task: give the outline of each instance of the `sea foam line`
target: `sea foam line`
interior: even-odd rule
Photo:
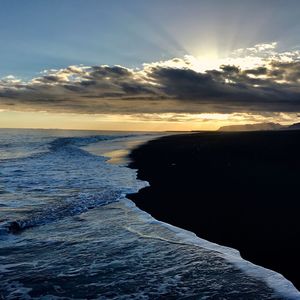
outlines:
[[[261,280],[274,290],[274,293],[287,299],[294,300],[300,299],[300,294],[293,284],[282,275],[276,272],[258,265],[256,265],[242,258],[239,251],[235,249],[217,244],[198,237],[195,233],[158,220],[154,218],[148,213],[138,208],[133,201],[126,198],[120,200],[130,209],[136,212],[145,223],[156,223],[161,225],[175,233],[183,242],[178,242],[182,244],[196,246],[217,252],[216,254],[220,256],[237,267],[245,273],[250,276]],[[144,238],[159,238],[148,235]],[[132,231],[132,228],[126,228],[131,231]],[[168,241],[167,239],[163,239],[164,241]],[[170,241],[168,242],[174,243],[174,241]]]

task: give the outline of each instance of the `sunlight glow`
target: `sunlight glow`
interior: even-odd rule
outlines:
[[[207,70],[220,70],[220,66],[225,65],[234,65],[239,67],[244,70],[244,69],[248,69],[264,65],[264,61],[263,58],[250,56],[244,57],[234,57],[230,56],[225,58],[217,56],[215,52],[211,52],[204,55],[195,57],[193,56],[186,56],[186,58],[191,64],[194,70],[198,72],[204,72]]]
[[[204,72],[207,70],[217,69],[219,68],[221,59],[219,58],[215,52],[208,52],[208,53],[197,57],[189,56],[189,59],[193,66],[196,71],[200,72]]]
[[[129,115],[123,114],[85,114],[63,113],[33,112],[2,111],[0,114],[0,128],[37,128],[54,129],[58,128],[63,129],[107,130],[148,131],[164,131],[168,130],[177,131],[204,130],[217,130],[220,126],[230,125],[251,124],[265,122],[274,122],[284,124],[296,123],[299,117],[298,114],[290,113],[283,113],[271,114],[268,116],[262,116],[258,114],[238,113],[223,114],[219,113],[202,113],[198,114],[182,113],[168,113],[134,114]]]
[[[250,113],[215,113],[210,109],[201,110],[194,102],[181,102],[181,107],[177,106],[178,102],[168,99],[163,101],[155,100],[150,101],[141,93],[142,100],[136,97],[132,105],[139,103],[137,108],[128,109],[129,104],[121,98],[102,99],[100,92],[99,101],[105,110],[99,109],[91,112],[83,110],[67,109],[57,112],[51,107],[41,105],[35,112],[36,107],[24,105],[28,102],[19,100],[17,111],[12,111],[6,106],[0,108],[0,127],[23,128],[47,128],[80,129],[127,130],[147,130],[152,131],[175,130],[214,130],[226,125],[259,123],[264,122],[278,122],[284,124],[297,122],[299,116],[292,113],[276,113],[268,112],[255,115]],[[216,45],[209,47],[205,51],[200,47],[191,54],[160,61],[142,64],[142,68],[129,68],[115,65],[122,70],[131,74],[134,82],[159,90],[162,82],[156,81],[156,77],[152,76],[155,69],[164,68],[190,70],[203,73],[210,70],[218,70],[224,73],[224,65],[236,66],[243,70],[264,66],[272,70],[276,70],[273,58],[279,63],[290,61],[300,61],[300,51],[282,52],[276,52],[276,42],[268,44],[257,44],[250,48],[243,48],[233,51],[227,55],[223,55]],[[26,86],[33,86],[38,90],[40,86],[52,87],[53,97],[59,96],[63,84],[79,84],[91,75],[93,67],[72,65],[66,68],[46,70],[39,76],[28,81],[22,81],[11,74],[0,79],[0,91],[8,89],[21,91]],[[103,95],[105,88],[114,90],[114,77],[108,73],[103,77],[108,83],[101,86]],[[269,75],[248,72],[247,76],[254,79],[258,78],[267,80]],[[278,84],[283,84],[287,83],[289,72],[285,77],[272,80]],[[93,93],[99,92],[99,87],[94,92],[92,88],[91,95],[97,105],[97,101]],[[225,78],[224,83],[233,83],[230,78]],[[252,84],[253,88],[260,88],[259,84]],[[117,91],[122,98],[121,87]],[[80,102],[80,93],[77,99],[72,100]],[[290,70],[291,76],[295,70]],[[44,97],[43,90],[40,97]],[[59,101],[65,102],[58,97]],[[104,65],[100,67],[110,67]]]

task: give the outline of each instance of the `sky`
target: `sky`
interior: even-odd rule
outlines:
[[[300,2],[296,0],[251,0],[183,0],[137,1],[61,0],[42,1],[36,0],[0,0],[0,127],[59,128],[121,130],[212,130],[224,125],[263,122],[279,122],[285,124],[299,122],[300,101]]]

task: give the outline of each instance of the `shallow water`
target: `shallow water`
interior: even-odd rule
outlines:
[[[119,150],[117,163],[121,161],[119,153],[125,153],[129,143],[133,145],[138,141],[150,139],[155,136],[131,133],[36,131],[18,131],[1,130],[0,135],[1,165],[0,186],[0,298],[7,299],[221,299],[296,299],[298,294],[291,284],[278,274],[266,272],[242,260],[236,251],[208,243],[185,231],[157,221],[135,207],[131,201],[125,198],[126,194],[135,192],[148,184],[136,179],[136,171],[127,168],[122,164],[110,164],[102,155]]]

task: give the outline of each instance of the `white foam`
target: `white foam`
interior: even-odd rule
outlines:
[[[171,242],[184,244],[188,244],[205,248],[213,251],[233,264],[237,266],[246,273],[257,278],[264,280],[273,290],[286,299],[300,299],[300,294],[292,284],[281,275],[277,273],[255,265],[241,258],[240,254],[237,250],[212,243],[198,237],[193,233],[185,230],[157,220],[147,213],[137,208],[133,202],[125,198],[125,193],[135,192],[149,183],[145,181],[136,180],[136,171],[117,166],[105,166],[99,157],[95,161],[92,157],[86,156],[85,166],[89,167],[91,182],[83,181],[86,189],[89,185],[92,188],[96,186],[99,187],[99,182],[91,179],[102,177],[104,189],[108,183],[113,184],[110,186],[118,190],[121,188],[122,194],[119,199],[126,205],[130,211],[135,211],[145,224],[158,224],[175,233],[176,239]],[[66,154],[68,154],[67,158],[72,160],[74,170],[78,170],[78,158],[82,160],[82,152],[74,150],[71,154],[69,153],[62,155],[59,161],[62,166],[66,158]],[[40,165],[42,169],[46,164],[50,168],[54,161],[51,153],[48,153],[48,156],[42,157],[39,165],[36,161],[35,168],[36,170]],[[94,200],[87,197],[82,191],[78,196],[79,202]],[[75,178],[68,184],[77,184],[78,180]],[[28,166],[28,170],[32,170],[32,160]],[[163,239],[169,241],[162,236],[156,236],[155,238]],[[95,168],[95,162],[100,163],[100,167]],[[56,192],[56,185],[55,181],[53,191]],[[153,237],[144,235],[144,237],[154,238]],[[39,179],[44,179],[40,175]],[[103,162],[107,159],[103,158]],[[43,162],[46,158],[46,163]],[[24,181],[24,176],[21,177]],[[30,175],[27,180],[30,180]],[[25,186],[28,186],[27,181]],[[48,180],[48,175],[46,179]]]
[[[300,293],[291,282],[282,275],[269,269],[254,264],[242,258],[239,251],[235,249],[217,244],[203,239],[199,237],[194,233],[167,223],[159,221],[154,218],[149,214],[139,209],[131,200],[125,198],[121,200],[124,201],[125,205],[131,209],[136,211],[143,220],[148,223],[158,223],[174,232],[179,239],[186,244],[194,245],[217,252],[219,256],[220,256],[236,266],[250,276],[254,277],[263,281],[279,295],[285,297],[285,299],[300,299]],[[145,185],[149,185],[149,183],[145,181]],[[127,145],[122,144],[122,148]]]
[[[291,282],[282,275],[269,269],[254,264],[242,258],[239,251],[235,249],[217,244],[206,240],[199,237],[194,233],[167,223],[159,221],[146,212],[139,209],[134,202],[124,197],[124,198],[119,201],[123,201],[127,207],[137,212],[140,217],[147,223],[157,223],[174,232],[179,239],[178,243],[183,243],[201,247],[213,251],[237,267],[248,275],[261,280],[266,283],[269,287],[273,289],[275,293],[287,299],[300,299],[300,293]],[[117,145],[123,150],[126,146],[125,143]],[[144,186],[149,186],[148,182],[144,181]],[[150,137],[144,140],[150,140]],[[138,181],[142,183],[139,179]]]
[[[147,223],[157,223],[167,228],[176,234],[176,235],[183,243],[201,247],[216,252],[217,254],[236,266],[248,275],[264,281],[269,287],[273,289],[275,293],[287,299],[300,299],[300,294],[293,284],[283,276],[276,272],[254,264],[242,258],[238,250],[211,242],[210,242],[199,237],[194,233],[167,223],[156,220],[149,214],[141,210],[130,200],[126,198],[122,200],[127,207],[137,212],[143,221]]]

